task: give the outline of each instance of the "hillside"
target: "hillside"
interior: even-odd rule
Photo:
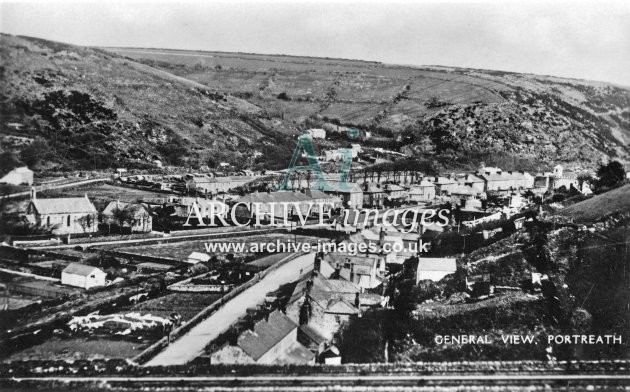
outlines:
[[[630,183],[621,187],[601,194],[569,206],[559,212],[562,215],[571,218],[578,222],[590,222],[602,219],[611,215],[630,212]]]
[[[227,161],[236,167],[283,168],[290,158],[295,136],[303,129],[320,126],[331,132],[349,125],[360,129],[364,145],[397,149],[415,159],[435,162],[441,170],[475,165],[480,161],[512,168],[533,170],[559,162],[593,168],[605,156],[627,162],[630,157],[630,90],[608,84],[505,72],[439,67],[414,68],[363,61],[304,57],[147,49],[89,48],[3,34],[0,38],[1,149],[21,152],[21,159],[37,169],[102,169],[118,166],[149,167],[156,158],[169,165],[196,167]],[[348,143],[345,136],[319,143],[319,148],[331,148]]]
[[[243,166],[257,150],[288,157],[290,153],[285,128],[272,126],[262,114],[262,109],[241,99],[214,91],[196,82],[100,50],[63,44],[37,39],[2,35],[0,49],[2,59],[0,92],[1,144],[4,150],[22,151],[22,160],[41,169],[99,169],[122,166],[150,167],[157,158],[166,164],[197,167],[224,161]]]
[[[120,54],[243,98],[268,110],[280,118],[293,120],[300,128],[335,123],[372,131],[374,135],[396,139],[403,134],[396,146],[413,157],[436,157],[443,162],[452,157],[465,163],[471,160],[521,160],[520,164],[532,166],[547,165],[553,162],[596,164],[602,156],[614,157],[627,162],[630,150],[630,90],[605,83],[494,71],[440,67],[414,68],[351,60],[213,52],[109,48]]]

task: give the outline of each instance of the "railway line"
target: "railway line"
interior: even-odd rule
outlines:
[[[158,376],[136,377],[32,377],[0,379],[0,386],[7,389],[18,390],[39,390],[43,388],[50,391],[97,390],[140,390],[147,391],[158,390],[162,391],[201,390],[242,391],[418,391],[482,391],[491,390],[530,391],[534,390],[559,391],[630,390],[630,374],[507,374],[458,374],[424,375],[318,375],[301,376],[279,375],[233,377],[229,376],[204,376],[188,377],[174,376],[166,377]]]

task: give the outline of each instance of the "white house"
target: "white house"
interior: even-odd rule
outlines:
[[[422,280],[431,280],[436,282],[448,275],[456,272],[456,258],[419,258],[416,274],[416,284]]]
[[[87,196],[75,198],[58,198],[38,199],[34,188],[31,192],[31,200],[27,208],[26,218],[29,222],[38,226],[42,226],[52,228],[52,233],[57,234],[92,233],[98,231],[98,212]]]
[[[71,263],[62,271],[61,280],[62,284],[88,289],[94,287],[98,287],[105,286],[106,276],[107,274],[102,270],[96,267],[86,265],[77,263]]]
[[[3,183],[15,185],[32,185],[34,176],[33,175],[33,171],[24,165],[23,167],[17,167],[5,173],[0,178],[0,183]],[[2,173],[0,171],[0,176]]]

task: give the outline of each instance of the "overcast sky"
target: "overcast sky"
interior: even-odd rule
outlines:
[[[608,81],[630,86],[630,1],[478,1],[362,2],[233,2],[181,2],[168,4],[153,2],[10,2],[0,0],[0,30],[5,33],[26,35],[83,45],[172,48],[336,57],[381,61],[387,63],[421,65],[446,65],[511,71]]]

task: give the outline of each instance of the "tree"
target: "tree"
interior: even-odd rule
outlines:
[[[77,219],[77,223],[82,227],[84,233],[92,230],[90,230],[93,226],[96,220],[95,221],[95,216],[92,214],[87,214]]]
[[[41,161],[46,160],[50,149],[45,140],[40,138],[37,138],[20,152],[20,157],[23,162],[29,167],[33,168]]]
[[[597,174],[598,178],[597,183],[597,189],[606,188],[611,188],[615,187],[619,185],[624,181],[625,177],[625,172],[624,168],[620,162],[616,161],[612,161],[606,165],[602,165],[598,170]]]
[[[115,207],[112,211],[112,219],[116,222],[118,226],[121,230],[124,228],[125,224],[132,225],[134,218],[134,214],[132,210],[129,205],[123,208]]]

